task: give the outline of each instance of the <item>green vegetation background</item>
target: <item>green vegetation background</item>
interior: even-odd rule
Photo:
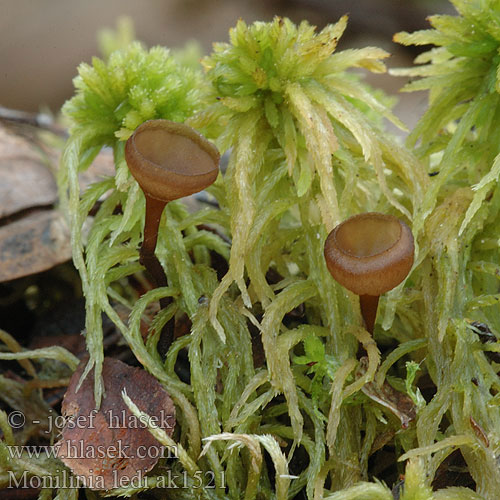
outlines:
[[[500,351],[498,342],[480,343],[477,324],[484,323],[498,340],[500,330],[499,295],[500,124],[500,2],[496,0],[452,0],[458,16],[432,16],[430,30],[395,35],[398,43],[435,46],[417,57],[415,67],[393,72],[416,77],[403,91],[429,89],[429,107],[404,145],[383,130],[383,118],[405,128],[390,112],[391,101],[348,70],[355,67],[383,73],[386,52],[375,47],[335,51],[347,23],[346,17],[318,32],[305,21],[297,26],[286,19],[235,25],[228,43],[217,43],[199,68],[195,48],[180,52],[128,42],[127,28],[103,35],[104,58],[79,66],[75,96],[63,108],[72,125],[61,166],[60,191],[62,208],[70,213],[74,261],[81,275],[86,301],[86,336],[90,359],[85,373],[94,368],[96,401],[102,398],[100,378],[103,357],[101,312],[112,319],[141,364],[165,386],[178,408],[177,442],[182,452],[173,467],[193,475],[192,489],[169,491],[169,498],[291,498],[305,488],[308,499],[393,499],[391,491],[383,482],[372,482],[369,459],[381,434],[394,446],[405,481],[400,499],[496,499],[500,490],[500,408],[498,366],[484,351]],[[185,122],[208,136],[228,158],[228,168],[208,191],[221,208],[205,208],[190,214],[181,202],[169,202],[162,221],[157,251],[170,285],[136,297],[127,285],[127,277],[143,271],[138,259],[144,215],[144,197],[124,162],[124,142],[141,122],[155,117]],[[363,328],[357,298],[332,280],[323,261],[323,243],[329,231],[348,216],[367,211],[389,212],[405,220],[412,229],[416,244],[415,264],[407,280],[382,298],[374,338]],[[433,492],[430,487],[439,465],[459,446],[477,490],[450,488]],[[77,176],[105,145],[113,148],[117,174],[79,192]],[[191,333],[176,340],[163,361],[156,348],[162,326],[175,314],[186,313],[192,323]],[[408,426],[402,426],[401,407],[379,404],[374,396],[384,387],[411,397],[417,416]],[[21,471],[41,465],[8,459],[4,448],[13,437],[2,412],[0,422],[5,441],[0,444],[1,485],[8,470]],[[148,305],[170,295],[175,301],[154,317],[146,344],[140,334],[141,318]],[[191,374],[190,383],[183,382],[174,370],[180,350],[187,349]],[[259,330],[266,362],[254,367],[250,328]],[[218,489],[195,489],[195,471],[214,471]],[[415,377],[429,376],[437,391],[427,403],[415,386]],[[228,262],[228,272],[220,281],[211,265],[211,251]],[[112,308],[111,299],[131,309],[127,323]],[[106,193],[88,232],[84,231],[92,207]],[[299,306],[304,308],[302,318],[284,323],[285,315]],[[359,344],[368,352],[366,364],[356,359]],[[57,498],[76,498],[75,490],[58,491]],[[199,227],[215,225],[224,237]],[[108,493],[130,496],[137,491],[128,489]],[[20,358],[20,354],[0,354],[0,359]],[[271,270],[278,280],[272,283],[266,278]],[[51,355],[59,359],[65,352],[55,349]],[[159,440],[171,444],[165,434]]]

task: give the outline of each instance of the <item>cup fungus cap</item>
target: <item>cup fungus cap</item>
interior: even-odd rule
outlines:
[[[218,175],[220,155],[216,147],[200,134],[187,125],[162,119],[146,121],[137,128],[127,142],[125,148],[125,158],[131,172],[146,195],[159,200],[167,202],[201,191],[213,183]]]
[[[327,266],[334,279],[346,288],[359,295],[365,295],[378,296],[390,290],[402,282],[409,272],[413,264],[414,256],[414,243],[411,231],[407,225],[394,216],[372,212],[357,215],[348,219],[333,229],[326,239],[324,253]]]

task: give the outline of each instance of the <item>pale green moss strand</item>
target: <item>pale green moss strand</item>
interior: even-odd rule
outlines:
[[[167,207],[163,215],[160,225],[158,238],[157,253],[160,261],[164,263],[169,285],[181,290],[178,298],[179,306],[191,317],[196,311],[198,307],[198,301],[200,294],[201,283],[197,283],[193,271],[193,265],[190,257],[186,249],[184,239],[181,232],[178,227],[177,220],[183,216],[185,209],[180,203],[171,202]]]
[[[126,340],[128,344],[141,364],[164,385],[176,404],[181,408],[186,422],[189,433],[187,434],[190,446],[190,455],[195,457],[199,454],[201,447],[201,433],[197,414],[195,410],[184,393],[186,389],[180,381],[168,376],[159,360],[155,356],[151,356],[143,342],[140,329],[142,315],[148,304],[161,298],[174,295],[177,291],[167,288],[159,288],[148,292],[141,297],[136,303],[130,316],[128,328],[123,322],[109,303],[105,304],[104,311],[117,326]]]
[[[307,415],[313,424],[314,430],[314,440],[304,435],[301,443],[305,446],[310,458],[309,466],[306,468],[304,480],[307,485],[307,492],[308,498],[312,498],[315,482],[325,458],[325,440],[323,428],[323,417],[315,404],[307,396],[302,390],[298,390],[299,405],[303,412]],[[315,335],[328,337],[329,333],[328,329],[313,325],[301,325],[295,329],[282,334],[278,339],[280,351],[290,351],[297,344],[302,341],[309,335]],[[299,488],[299,484],[295,480],[292,484],[292,488]]]
[[[176,450],[178,458],[187,472],[193,477],[199,468],[195,461],[192,459],[182,446],[177,443],[170,437],[166,433],[163,429],[159,428],[151,417],[139,409],[131,399],[127,395],[125,389],[122,392],[122,397],[129,409],[135,416],[148,423],[148,429],[155,438],[162,444]]]
[[[464,143],[466,136],[474,125],[478,115],[482,107],[481,99],[484,98],[480,95],[468,108],[458,124],[456,129],[445,149],[439,165],[439,174],[433,182],[424,197],[421,208],[417,216],[414,220],[413,228],[415,237],[419,237],[418,236],[423,227],[425,220],[435,207],[438,198],[438,194],[445,182],[452,174],[456,167],[456,155]]]
[[[202,230],[200,231],[196,231],[184,238],[184,244],[187,251],[195,250],[197,246],[212,250],[228,260],[230,255],[230,245],[215,234]]]
[[[360,456],[360,462],[361,476],[364,480],[368,478],[369,470],[369,466],[368,462],[372,449],[374,443],[378,435],[377,420],[377,412],[371,406],[363,405],[366,413],[365,421],[364,436]]]
[[[240,120],[238,137],[235,141],[226,174],[226,180],[228,200],[232,208],[231,226],[232,238],[231,256],[229,262],[229,269],[212,296],[210,306],[210,320],[222,340],[225,341],[225,333],[217,318],[217,311],[221,299],[233,281],[237,283],[246,306],[250,307],[251,303],[243,280],[244,260],[246,253],[246,243],[252,227],[255,214],[255,198],[252,185],[253,176],[252,172],[258,169],[262,161],[262,157],[256,154],[258,149],[263,147],[257,144],[257,133],[256,128],[261,115],[254,113]]]
[[[250,465],[247,470],[247,477],[244,498],[244,500],[253,500],[256,496],[258,492],[258,485],[263,461],[263,457],[260,444],[256,438],[251,435],[241,434],[221,433],[223,434],[213,435],[205,439],[206,443],[203,453],[205,453],[211,444],[218,441],[234,441],[240,445],[243,445],[247,448],[250,455]],[[233,453],[241,463],[241,455]],[[233,497],[238,489],[233,485]]]
[[[268,371],[263,369],[256,373],[247,383],[238,400],[233,406],[231,413],[224,423],[224,431],[227,432],[238,426],[240,427],[245,425],[245,421],[251,416],[255,414],[259,409],[265,407],[271,400],[274,396],[274,391],[263,392],[260,396],[256,397],[256,391],[262,386],[268,383]]]
[[[356,366],[356,361],[351,358],[345,361],[335,372],[335,376],[332,382],[331,395],[331,401],[326,430],[326,434],[325,438],[330,454],[334,454],[334,450],[341,413],[341,406],[343,399],[344,386],[348,377],[355,368]]]
[[[79,494],[80,488],[62,488],[58,490],[57,494],[54,498],[54,500],[76,500],[79,498]]]
[[[360,482],[356,485],[349,488],[343,491],[338,491],[327,495],[323,497],[323,500],[393,500],[394,498],[390,490],[384,485],[377,483]],[[426,498],[421,500],[427,500]]]
[[[322,106],[314,106],[310,99],[309,94],[305,92],[301,85],[295,83],[287,85],[286,94],[290,100],[291,110],[297,122],[299,130],[305,139],[307,148],[314,160],[314,166],[320,181],[321,191],[328,210],[324,214],[323,222],[328,232],[340,222],[340,215],[336,190],[333,180],[333,174],[331,158],[338,146],[337,140],[330,122]]]
[[[141,198],[141,192],[138,184],[134,183],[130,189],[126,197],[123,201],[123,214],[119,222],[118,227],[111,232],[109,244],[111,246],[121,234],[131,232],[134,228],[134,227],[140,223],[141,215],[145,209],[143,200]]]
[[[442,489],[435,492],[431,500],[484,500],[487,498],[475,492],[469,488],[461,487],[449,487]]]
[[[266,279],[267,266],[263,266],[263,256],[266,252],[269,235],[274,234],[279,231],[280,220],[285,212],[293,205],[293,200],[277,199],[266,205],[257,214],[252,232],[247,242],[248,254],[246,258],[246,268],[253,287],[253,290],[264,308],[267,306],[274,297],[274,293],[268,283]],[[264,259],[268,262],[273,258],[271,257]],[[274,231],[270,228],[275,227]]]
[[[217,434],[221,431],[218,413],[216,403],[217,366],[223,361],[220,358],[220,347],[213,337],[214,333],[212,329],[207,328],[207,308],[203,305],[192,318],[193,324],[191,330],[191,334],[192,340],[189,346],[189,356],[191,371],[191,382],[198,411],[203,414],[203,418],[200,423],[203,435],[208,436],[212,434]]]
[[[308,415],[312,422],[314,430],[314,436],[312,440],[314,444],[314,447],[308,451],[309,457],[309,465],[307,469],[306,478],[307,483],[306,490],[308,498],[313,498],[314,486],[316,478],[320,471],[321,467],[325,460],[326,451],[324,433],[323,428],[324,424],[323,420],[324,418],[322,414],[320,419],[320,412],[314,406],[311,401],[300,389],[298,393],[299,399],[299,404],[304,413]]]
[[[378,368],[375,380],[379,388],[383,384],[385,377],[391,366],[404,356],[410,353],[423,348],[427,346],[427,341],[424,337],[420,339],[411,340],[401,344],[388,354],[387,356]]]
[[[103,358],[102,327],[100,313],[97,309],[93,295],[93,291],[83,254],[82,228],[88,214],[88,204],[82,212],[80,205],[80,190],[78,176],[79,169],[98,153],[100,148],[88,146],[91,140],[95,140],[94,130],[73,135],[68,141],[62,156],[59,181],[62,206],[69,212],[71,220],[71,236],[73,259],[76,267],[81,275],[83,293],[86,299],[86,327],[87,335],[86,339],[90,357],[79,381],[79,386],[94,367],[94,396],[96,407],[99,409],[103,392],[103,386],[101,377]],[[69,196],[66,194],[69,189]]]
[[[262,322],[262,341],[265,352],[272,385],[286,396],[289,407],[289,412],[292,427],[295,433],[295,442],[300,443],[302,434],[303,418],[299,411],[298,397],[288,358],[288,349],[279,349],[278,337],[282,320],[285,314],[315,295],[316,291],[312,281],[306,280],[292,284],[282,291],[266,310]]]
[[[342,406],[335,450],[333,455],[335,458],[332,476],[332,490],[339,490],[346,489],[356,484],[362,479],[361,474],[361,466],[360,462],[361,454],[361,433],[363,426],[363,418],[362,409],[358,406]]]
[[[12,428],[9,422],[7,413],[3,410],[0,410],[0,429],[3,435],[3,440],[7,446],[14,446],[15,442]]]
[[[223,299],[222,304],[223,309],[220,314],[220,318],[226,330],[230,328],[233,332],[226,345],[223,351],[226,359],[223,369],[224,389],[220,411],[220,417],[223,423],[227,421],[233,408],[247,384],[254,375],[253,351],[251,337],[245,318],[239,313],[229,299]]]
[[[381,148],[375,132],[372,127],[360,111],[340,96],[333,98],[320,86],[316,84],[309,84],[306,89],[308,95],[319,105],[323,107],[333,119],[338,121],[350,131],[362,147],[364,157],[366,162],[370,162],[374,168],[378,182],[383,194],[392,205],[408,218],[412,217],[408,211],[395,197],[388,187],[385,177],[384,170],[384,165]]]
[[[49,347],[13,353],[0,352],[0,359],[7,360],[39,359],[52,359],[57,360],[67,365],[71,370],[75,370],[79,363],[79,359],[66,349],[60,346],[51,346]]]
[[[455,322],[455,331],[457,339],[452,366],[452,371],[455,375],[454,384],[454,390],[451,397],[451,411],[454,429],[457,434],[472,434],[473,428],[471,422],[471,417],[481,430],[474,430],[476,441],[476,446],[462,447],[461,451],[467,463],[470,472],[477,485],[477,492],[488,498],[494,498],[500,488],[500,473],[495,451],[492,447],[496,447],[499,440],[500,416],[497,411],[487,413],[487,407],[484,403],[484,397],[475,390],[475,386],[470,384],[470,380],[475,377],[479,379],[477,383],[483,385],[482,374],[478,372],[473,355],[474,334],[466,326],[464,321]]]

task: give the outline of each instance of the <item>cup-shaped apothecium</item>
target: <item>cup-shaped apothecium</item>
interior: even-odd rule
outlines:
[[[200,134],[187,125],[162,119],[146,121],[139,126],[128,140],[125,147],[125,158],[131,172],[145,194],[146,204],[144,235],[140,258],[141,262],[151,272],[159,287],[166,284],[163,271],[154,255],[161,216],[166,205],[170,201],[201,191],[213,183],[218,175],[220,155],[216,147]]]
[[[125,157],[128,167],[144,193],[146,201],[144,236],[140,252],[140,263],[146,267],[158,287],[167,285],[166,275],[154,252],[156,247],[161,216],[167,203],[203,190],[214,182],[218,175],[220,155],[216,147],[200,134],[187,125],[162,119],[147,121],[140,125],[129,138],[125,147]],[[173,327],[168,330],[166,345],[170,345],[173,338]],[[161,307],[165,308],[172,299],[164,298],[160,300]]]
[[[333,229],[326,239],[324,253],[327,266],[334,279],[346,288],[360,296],[360,307],[368,331],[372,333],[375,321],[379,296],[393,288],[403,281],[408,274],[413,264],[414,256],[414,244],[412,232],[407,225],[394,216],[374,212],[356,215],[348,219]]]
[[[140,185],[146,195],[164,202],[168,202],[203,190],[214,182],[218,174],[218,168],[220,156],[215,146],[200,134],[187,125],[159,119],[147,121],[139,126],[127,141],[125,151],[126,160],[132,174]]]

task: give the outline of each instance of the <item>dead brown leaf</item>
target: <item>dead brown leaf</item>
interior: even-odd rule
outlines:
[[[6,281],[46,270],[71,258],[71,251],[68,227],[61,213],[56,210],[44,211],[40,210],[31,213],[24,217],[9,224],[0,227],[0,281]]]
[[[1,126],[0,127],[0,218],[9,216],[28,208],[51,205],[57,201],[57,186],[53,175],[46,161],[44,162],[40,154],[27,139],[14,135]]]
[[[71,256],[69,231],[64,216],[55,206],[57,202],[57,188],[54,175],[60,158],[60,151],[53,147],[28,139],[34,134],[19,135],[0,122],[0,282],[7,281],[44,271],[69,260]],[[113,159],[110,152],[101,152],[91,166],[81,177],[81,185],[82,189],[106,176],[114,175]]]
[[[77,393],[77,385],[88,360],[83,360],[72,377],[62,405],[62,413],[68,419],[62,433],[62,438],[57,444],[59,457],[83,482],[86,487],[98,490],[105,490],[127,486],[131,481],[138,482],[149,472],[163,455],[176,455],[170,450],[166,451],[147,429],[145,423],[136,418],[129,410],[122,398],[123,389],[139,409],[154,419],[155,424],[171,436],[175,423],[175,407],[170,397],[157,380],[143,369],[131,367],[114,358],[105,358],[102,376],[106,393],[99,410],[95,410],[93,370],[86,378]]]

